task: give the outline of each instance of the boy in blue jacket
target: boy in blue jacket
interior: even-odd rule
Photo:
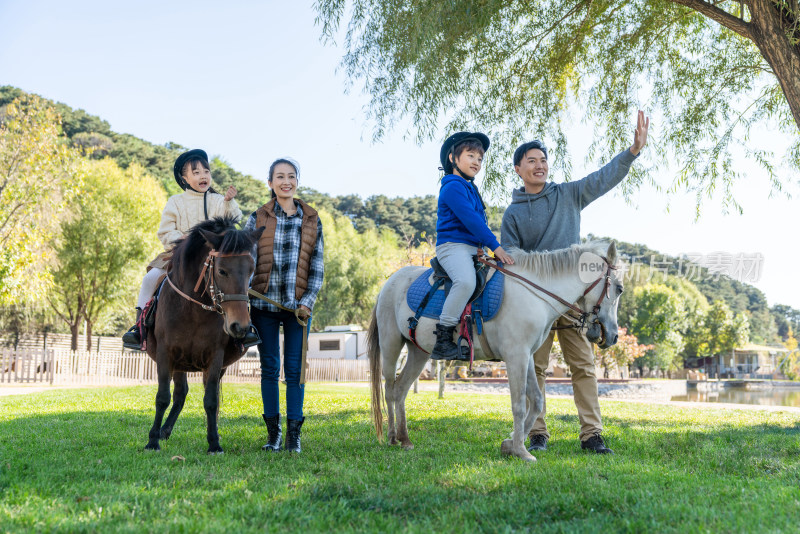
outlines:
[[[475,175],[480,171],[484,155],[490,144],[488,137],[481,133],[459,132],[450,136],[444,143],[440,152],[440,160],[445,172],[439,194],[437,212],[437,234],[436,257],[452,281],[452,286],[444,304],[435,332],[437,339],[430,358],[436,360],[459,360],[466,359],[453,339],[455,328],[466,305],[475,288],[475,272],[472,258],[480,247],[488,246],[499,260],[508,264],[514,264],[513,260],[501,247],[497,239],[488,227],[485,206],[474,182]]]

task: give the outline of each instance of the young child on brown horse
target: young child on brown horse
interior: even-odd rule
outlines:
[[[213,189],[209,160],[206,152],[198,148],[182,153],[176,160],[173,168],[175,180],[184,192],[169,198],[163,212],[158,232],[158,236],[165,249],[148,265],[146,274],[143,279],[136,307],[136,323],[122,337],[124,347],[142,351],[142,342],[140,328],[140,318],[143,309],[155,292],[160,278],[165,274],[170,261],[175,241],[185,236],[193,226],[201,222],[216,217],[231,217],[239,219],[242,214],[234,198],[237,193],[236,187],[230,186],[223,197]],[[244,342],[246,346],[253,345],[259,341],[255,332],[250,332]]]

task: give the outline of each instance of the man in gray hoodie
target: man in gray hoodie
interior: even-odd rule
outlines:
[[[619,154],[603,167],[580,180],[563,183],[548,182],[547,148],[539,141],[532,141],[519,146],[514,153],[514,167],[525,185],[513,191],[512,202],[505,212],[501,229],[501,246],[507,250],[512,247],[528,251],[542,251],[562,249],[580,243],[580,224],[581,210],[589,204],[609,191],[624,179],[647,139],[649,119],[639,110],[633,145]],[[558,331],[558,339],[566,362],[570,367],[574,396],[581,426],[580,436],[581,447],[598,453],[614,453],[605,444],[601,435],[602,425],[598,396],[593,349],[583,332],[567,328]],[[545,392],[545,374],[554,337],[552,330],[545,342],[534,354],[534,364],[540,388]],[[544,420],[545,414],[544,408],[531,430],[529,450],[545,450],[550,436]],[[562,317],[553,326],[566,326],[571,324]]]

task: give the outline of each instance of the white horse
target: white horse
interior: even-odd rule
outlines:
[[[483,332],[490,351],[506,362],[514,422],[512,438],[502,441],[501,453],[513,455],[528,461],[537,460],[525,449],[524,440],[542,409],[543,397],[538,385],[532,354],[544,342],[555,320],[570,309],[565,303],[576,303],[585,321],[588,338],[604,349],[617,342],[617,305],[623,286],[615,273],[617,257],[615,243],[590,242],[554,252],[528,253],[518,250],[509,251],[516,263],[506,268],[540,286],[561,299],[555,299],[521,280],[505,275],[503,302],[495,317],[483,324]],[[405,402],[409,389],[424,367],[430,356],[413,344],[409,337],[408,320],[416,312],[408,307],[406,297],[408,288],[426,268],[410,266],[402,268],[389,278],[379,293],[368,333],[368,354],[370,365],[373,421],[379,442],[383,439],[383,414],[384,394],[381,389],[381,374],[385,380],[385,402],[388,414],[388,440],[391,445],[400,444],[407,449],[414,448],[408,436],[405,409]],[[435,319],[421,318],[416,335],[419,346],[430,353],[435,341]],[[401,372],[396,375],[398,357],[404,344],[408,349],[408,358]],[[487,359],[480,346],[475,342],[475,359]]]

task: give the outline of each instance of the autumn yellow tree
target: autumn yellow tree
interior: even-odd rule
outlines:
[[[597,358],[604,370],[604,375],[607,379],[610,371],[614,369],[621,369],[627,366],[637,359],[644,356],[646,352],[653,349],[654,345],[639,344],[636,335],[628,334],[626,327],[619,328],[617,344],[609,348],[597,351]]]
[[[55,110],[49,107],[39,98],[31,95],[17,99],[0,110],[0,305],[22,303],[41,294],[49,283],[48,265],[52,258],[52,240],[59,230],[59,224],[65,203],[80,187],[80,181],[75,179],[74,169],[75,157],[60,132],[60,120]]]

